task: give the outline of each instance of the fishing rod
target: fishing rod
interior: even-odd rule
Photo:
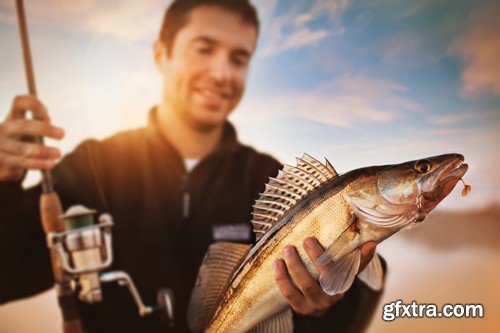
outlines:
[[[92,304],[102,301],[102,284],[116,281],[119,285],[127,287],[137,305],[140,316],[145,316],[159,311],[161,316],[172,327],[174,322],[173,296],[171,290],[164,287],[157,292],[157,305],[153,306],[145,305],[133,281],[127,273],[122,271],[100,272],[112,265],[112,242],[111,229],[113,225],[112,217],[108,214],[102,214],[96,223],[94,217],[95,211],[80,205],[72,206],[63,214],[62,206],[58,194],[54,189],[51,171],[42,169],[42,193],[40,199],[40,214],[43,227],[49,249],[58,303],[62,313],[63,333],[80,333],[84,332],[78,313],[75,292],[78,292],[78,298],[82,301]],[[23,0],[16,0],[16,6],[23,53],[24,63],[29,93],[33,96],[37,95],[26,21]],[[36,143],[44,145],[43,137],[34,137]]]
[[[66,333],[81,333],[83,330],[76,307],[76,302],[73,291],[71,288],[71,280],[69,276],[63,272],[58,262],[55,250],[49,246],[53,273],[58,302],[62,314],[63,324],[63,331]],[[52,233],[64,231],[64,226],[61,219],[58,217],[62,215],[62,208],[58,194],[54,190],[52,178],[50,170],[42,170],[42,193],[40,199],[40,209],[41,219],[44,231],[47,236]],[[37,96],[34,72],[33,68],[27,27],[24,8],[23,0],[16,0],[16,6],[20,33],[23,53],[24,64],[28,86],[29,95]],[[44,141],[42,136],[33,138],[38,144],[43,145]]]

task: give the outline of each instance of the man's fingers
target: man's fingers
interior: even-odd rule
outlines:
[[[25,173],[25,170],[21,168],[11,168],[7,169],[3,168],[0,172],[0,178],[4,181],[17,181],[22,179]]]
[[[305,297],[310,298],[314,298],[322,296],[322,289],[316,281],[310,274],[304,266],[295,248],[291,246],[286,246],[283,251],[284,257],[285,262],[288,270],[293,280]]]
[[[24,156],[28,158],[47,159],[53,160],[61,157],[61,153],[59,149],[53,147],[49,147],[38,144],[28,143],[26,146],[25,150],[25,154]]]
[[[341,299],[343,295],[330,296],[324,293],[320,285],[311,275],[302,262],[296,250],[293,246],[287,246],[283,249],[284,261],[280,259],[275,261],[273,267],[276,281],[281,293],[286,299],[295,312],[308,315],[319,316],[323,314],[330,307]],[[311,260],[315,261],[324,251],[323,247],[315,238],[311,237],[304,240],[304,249]]]
[[[375,254],[377,242],[370,241],[362,245],[360,249],[361,251],[361,258],[360,267],[358,272],[359,272],[363,271],[366,266],[371,260]]]
[[[55,160],[40,159],[32,158],[25,158],[21,160],[21,164],[22,164],[24,169],[46,170],[50,170],[51,169],[56,165],[57,161]]]
[[[24,118],[27,111],[32,111],[35,118],[41,121],[50,122],[50,118],[47,109],[41,101],[32,95],[21,95],[14,98],[8,118],[10,120]]]
[[[9,155],[13,155],[27,158],[50,159],[57,159],[61,157],[61,153],[58,148],[45,146],[38,144],[34,143],[30,143],[17,140],[6,137],[0,139],[0,153],[5,153]]]
[[[11,172],[17,172],[16,169],[21,169],[50,170],[55,166],[57,162],[55,159],[50,159],[30,158],[23,156],[16,156],[12,155],[0,154],[0,164],[4,170],[14,170]]]
[[[288,302],[296,311],[305,303],[305,299],[302,293],[294,286],[289,277],[287,271],[284,261],[278,258],[273,264],[273,270],[275,279],[278,287],[280,291],[283,296]]]
[[[56,139],[62,139],[64,136],[64,131],[62,128],[50,125],[50,124],[42,121],[21,119],[10,121],[2,124],[1,132],[6,136],[39,136],[48,137]]]
[[[32,95],[25,95],[14,98],[10,111],[4,123],[0,123],[0,180],[21,180],[27,169],[42,170],[49,170],[53,168],[61,154],[58,149],[50,147],[45,147],[39,144],[32,142],[26,142],[21,139],[25,137],[48,137],[61,140],[64,136],[64,129],[51,125],[47,109],[42,102]],[[26,115],[27,111],[31,111],[34,119],[26,119]]]
[[[309,237],[304,240],[303,246],[306,253],[313,262],[315,262],[324,252],[325,251],[321,244],[318,242],[316,238],[312,237]],[[316,269],[321,273],[325,268],[324,266],[316,266]]]
[[[313,237],[309,237],[304,240],[304,248],[310,259],[314,262],[323,254],[324,250],[320,243]],[[371,241],[367,242],[360,247],[361,253],[361,258],[360,267],[358,272],[361,272],[371,260],[375,254],[377,242]],[[316,266],[316,267],[320,273],[326,268],[323,266]]]

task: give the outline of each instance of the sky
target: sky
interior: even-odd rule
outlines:
[[[396,1],[383,0],[363,1],[337,0],[294,1],[260,0],[254,1],[259,13],[262,27],[257,50],[252,60],[244,99],[230,117],[237,129],[240,140],[276,157],[285,163],[294,164],[294,157],[306,152],[318,158],[327,157],[340,173],[364,166],[398,163],[444,153],[456,152],[463,154],[470,168],[464,180],[472,186],[472,193],[464,199],[457,188],[441,205],[441,209],[468,209],[500,201],[500,148],[500,1]],[[68,152],[87,137],[104,138],[120,130],[142,126],[146,123],[147,111],[160,99],[161,79],[153,64],[152,45],[156,38],[164,11],[169,1],[97,1],[25,0],[25,4],[39,96],[48,107],[54,123],[66,129],[67,135],[62,142],[48,142]],[[14,0],[0,0],[0,118],[4,119],[14,96],[27,92]],[[29,174],[26,184],[34,183],[39,175]]]

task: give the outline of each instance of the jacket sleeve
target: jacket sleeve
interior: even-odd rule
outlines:
[[[51,287],[53,283],[49,255],[39,216],[38,200],[41,191],[40,186],[27,190],[22,189],[20,182],[14,183],[0,183],[0,267],[2,267],[0,274],[0,304],[13,300],[33,295]]]
[[[326,314],[321,317],[302,316],[294,313],[294,332],[326,332],[330,333],[339,332],[365,332],[370,324],[382,295],[383,291],[375,291],[371,289],[358,279],[356,278],[353,284],[340,301],[329,309]],[[385,278],[387,269],[386,262],[381,256],[381,260]]]
[[[20,182],[0,182],[0,304],[10,301],[34,295],[50,288],[54,283],[52,273],[49,253],[40,219],[39,200],[41,193],[41,185],[27,189],[23,189]],[[54,186],[59,195],[64,209],[73,204],[81,204],[94,208],[102,208],[94,206],[98,196],[93,177],[90,171],[87,153],[88,148],[94,149],[98,147],[95,140],[79,145],[72,153],[65,156],[53,171]],[[90,147],[84,147],[87,143]]]

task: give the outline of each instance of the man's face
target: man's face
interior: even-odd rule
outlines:
[[[187,24],[178,31],[169,57],[164,45],[160,44],[162,51],[156,55],[158,64],[159,58],[163,63],[159,66],[164,78],[164,101],[169,109],[177,114],[184,121],[197,130],[211,130],[222,125],[231,111],[236,107],[244,92],[245,80],[251,56],[254,50],[257,36],[256,28],[252,25],[243,23],[240,15],[217,6],[200,6],[190,11]]]

